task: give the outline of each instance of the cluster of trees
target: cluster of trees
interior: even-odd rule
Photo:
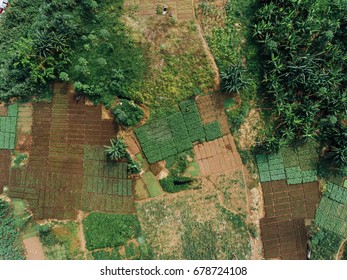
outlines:
[[[74,82],[76,90],[103,101],[103,96],[127,95],[128,83],[141,76],[142,67],[137,67],[141,54],[139,50],[126,35],[124,25],[120,20],[123,4],[122,0],[108,0],[104,1],[82,0],[24,0],[20,1],[14,1],[0,19],[0,78],[0,99],[8,102],[11,98],[32,99],[38,97],[49,90],[50,82],[57,80]]]
[[[264,62],[263,73],[265,92],[265,98],[271,103],[273,124],[268,130],[262,144],[265,148],[276,149],[279,145],[301,141],[311,138],[317,138],[322,145],[323,157],[330,159],[340,167],[347,165],[347,113],[346,74],[347,6],[345,0],[278,0],[274,1],[264,0],[256,16],[255,35],[261,46]]]

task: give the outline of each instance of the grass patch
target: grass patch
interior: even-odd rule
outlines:
[[[141,95],[145,104],[151,108],[152,118],[157,119],[165,112],[170,112],[174,111],[173,107],[180,101],[185,100],[192,96],[206,92],[214,87],[213,72],[209,60],[203,48],[201,40],[198,35],[197,29],[194,23],[182,21],[183,22],[174,22],[168,17],[152,17],[148,18],[134,17],[130,16],[127,20],[129,24],[132,28],[138,41],[144,46],[146,46],[146,56],[150,64],[147,74],[144,79],[137,95]]]
[[[38,230],[41,243],[42,243],[45,255],[48,259],[53,260],[71,260],[82,259],[82,253],[80,250],[80,244],[78,236],[78,223],[71,221],[66,223],[60,222],[54,222],[47,224],[41,225]]]
[[[143,176],[142,178],[149,192],[151,197],[162,195],[163,193],[162,189],[160,185],[155,177],[152,172],[146,172]]]
[[[136,216],[137,215],[124,215],[112,214],[100,213],[92,212],[87,218],[83,220],[84,229],[86,240],[86,245],[88,250],[92,250],[106,248],[111,248],[124,245],[126,244],[127,240],[135,238],[141,236],[141,228]]]

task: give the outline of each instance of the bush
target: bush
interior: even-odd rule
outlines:
[[[123,158],[127,155],[126,147],[127,147],[123,139],[118,137],[115,139],[110,139],[111,146],[103,146],[105,147],[105,151],[109,159],[114,160],[119,160]]]
[[[127,240],[139,237],[141,234],[141,228],[138,220],[136,216],[137,215],[114,214],[99,213],[93,212],[87,218],[83,220],[84,229],[86,240],[87,249],[91,250],[109,247],[114,247],[121,246],[126,244]]]
[[[130,127],[137,125],[139,122],[144,116],[144,111],[136,105],[133,101],[129,101],[124,99],[122,99],[120,104],[116,106],[113,110],[113,112],[114,116],[118,123],[125,126]]]
[[[190,178],[182,176],[170,176],[159,181],[164,191],[171,193],[180,192],[178,191],[186,190],[189,188],[189,184],[194,180]]]
[[[244,67],[239,63],[240,64],[236,64],[229,66],[229,67],[226,71],[221,73],[221,86],[223,91],[227,93],[240,93],[238,92],[244,89],[245,89],[248,84],[248,83],[245,77],[245,73],[246,71]]]

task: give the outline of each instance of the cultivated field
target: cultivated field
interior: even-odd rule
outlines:
[[[73,100],[70,87],[60,84],[56,84],[54,90],[54,96],[51,104],[41,103],[33,105],[32,143],[28,165],[23,169],[16,169],[11,171],[9,188],[10,196],[27,199],[36,219],[56,218],[61,219],[75,219],[77,209],[90,210],[95,210],[118,213],[130,213],[134,211],[132,189],[132,180],[127,178],[126,164],[107,163],[102,146],[109,143],[109,139],[115,137],[116,133],[114,124],[112,120],[102,120],[101,115],[101,106],[86,106],[83,102],[77,103]]]

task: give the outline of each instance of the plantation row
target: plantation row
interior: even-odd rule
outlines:
[[[192,148],[192,143],[196,142],[211,141],[222,136],[220,125],[218,121],[216,121],[203,125],[196,103],[192,100],[179,103],[180,111],[172,114],[155,122],[141,127],[135,130],[136,135],[141,145],[143,151],[150,164],[161,160],[186,150]]]
[[[0,149],[9,149],[13,150],[15,146],[16,131],[17,121],[18,105],[16,104],[14,105],[10,105],[8,108],[8,115],[5,117],[0,117]]]

